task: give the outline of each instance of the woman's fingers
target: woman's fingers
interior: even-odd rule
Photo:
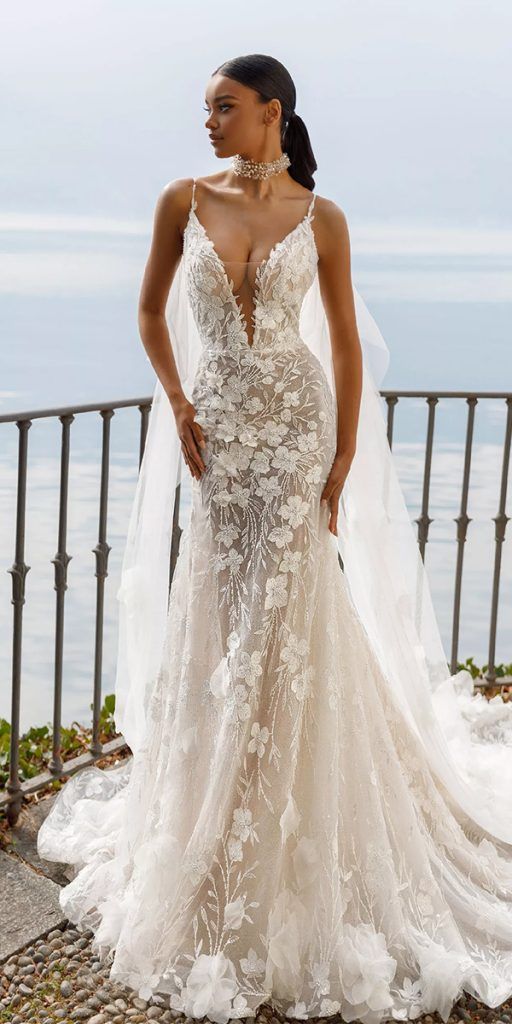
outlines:
[[[321,502],[328,504],[330,504],[333,496],[337,489],[340,494],[344,482],[340,480],[340,474],[333,471],[331,471],[321,494]]]
[[[337,483],[330,475],[323,490],[321,497],[321,503],[330,508],[330,514],[328,528],[333,534],[337,535],[337,519],[338,515],[339,499],[343,488],[343,484]]]
[[[182,438],[182,442],[187,452],[189,459],[200,475],[206,467],[201,456],[197,442],[192,429],[192,425],[187,424],[184,428],[184,435]]]
[[[190,450],[184,442],[183,447],[182,445],[187,463],[188,464],[193,476],[197,479],[199,479],[202,473],[202,469],[194,454]]]
[[[332,533],[337,536],[338,531],[337,528],[337,521],[339,505],[339,492],[336,497],[334,495],[331,499],[330,506],[331,511],[328,526]]]
[[[341,492],[341,488],[339,488],[327,499],[322,499],[322,503],[330,508],[330,513],[328,525],[329,530],[334,534],[337,535],[337,522],[339,502],[339,496]]]
[[[198,443],[193,430],[194,424],[190,424],[187,428],[186,444],[189,452],[194,461],[202,472],[206,468],[201,455]]]
[[[194,462],[189,453],[184,443],[182,441],[182,451],[184,459],[190,471],[192,476],[196,479],[200,479],[200,474],[198,466]]]
[[[193,430],[197,444],[201,447],[205,447],[206,443],[202,429],[199,423],[194,420],[191,425],[191,429]]]
[[[335,456],[329,475],[321,495],[321,503],[330,507],[329,529],[337,536],[337,523],[339,499],[342,491],[354,456],[352,452],[348,451]]]
[[[196,411],[195,406],[184,397],[182,401],[175,410],[176,427],[181,443],[183,456],[193,476],[198,479],[206,468],[199,448],[204,448],[206,443],[201,426],[195,421]]]

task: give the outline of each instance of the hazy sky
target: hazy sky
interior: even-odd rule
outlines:
[[[241,53],[265,52],[285,63],[297,86],[297,110],[306,122],[318,164],[317,191],[337,200],[354,224],[402,220],[442,228],[457,226],[473,233],[489,227],[512,230],[510,109],[512,104],[512,5],[509,0],[435,0],[322,2],[306,5],[295,3],[183,3],[123,0],[3,3],[0,57],[3,82],[1,213],[90,215],[127,220],[146,218],[160,187],[173,177],[205,174],[228,164],[213,155],[204,126],[203,96],[210,72],[225,59]]]

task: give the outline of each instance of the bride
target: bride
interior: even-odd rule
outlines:
[[[175,180],[165,187],[157,202],[153,239],[139,300],[141,338],[158,379],[124,555],[121,583],[115,719],[133,752],[127,762],[110,771],[91,766],[65,782],[38,834],[39,855],[70,864],[70,881],[60,892],[61,907],[71,921],[94,932],[93,949],[111,960],[111,976],[146,997],[163,992],[176,1012],[217,1022],[253,1016],[265,1001],[287,1018],[333,1017],[374,1023],[439,1011],[444,1021],[463,990],[495,1007],[512,995],[512,811],[510,706],[473,697],[468,672],[449,675],[423,566],[390,453],[377,387],[388,365],[388,347],[351,281],[349,235],[345,216],[336,203],[313,192],[315,161],[289,73],[276,59],[258,53],[229,60],[214,71],[207,85],[205,125],[218,158],[232,158],[230,168],[202,178]],[[192,502],[169,592],[169,560],[175,491],[185,466],[191,475]]]

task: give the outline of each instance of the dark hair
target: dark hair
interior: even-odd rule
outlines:
[[[255,90],[263,102],[267,102],[274,98],[279,99],[282,109],[281,134],[281,144],[291,161],[288,172],[292,178],[312,191],[315,184],[312,174],[318,167],[312,150],[308,131],[302,119],[295,111],[296,91],[293,79],[283,64],[273,57],[262,54],[250,54],[233,58],[220,65],[212,74],[222,74]]]

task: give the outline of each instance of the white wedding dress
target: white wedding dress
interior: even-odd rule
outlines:
[[[246,278],[254,298],[253,335],[235,295],[232,281],[196,213],[194,197],[185,233],[183,264],[188,299],[202,344],[190,397],[207,440],[204,474],[192,483],[192,510],[182,535],[156,671],[146,693],[144,725],[129,763],[108,772],[91,766],[66,782],[38,834],[40,856],[72,865],[71,880],[60,892],[62,909],[71,921],[94,930],[93,948],[112,960],[111,977],[146,995],[168,992],[173,1010],[219,1023],[254,1015],[264,1001],[292,1019],[341,1014],[345,1021],[413,1018],[437,1010],[445,1020],[463,989],[494,1007],[512,995],[512,854],[510,818],[493,831],[471,817],[463,805],[471,777],[460,775],[461,803],[449,789],[457,773],[437,734],[433,710],[412,711],[387,674],[352,597],[320,496],[336,450],[336,403],[324,369],[299,332],[301,306],[317,272],[313,197],[306,215],[257,268],[248,264]],[[432,744],[421,744],[418,720],[431,732]],[[404,637],[403,658],[411,657]]]

